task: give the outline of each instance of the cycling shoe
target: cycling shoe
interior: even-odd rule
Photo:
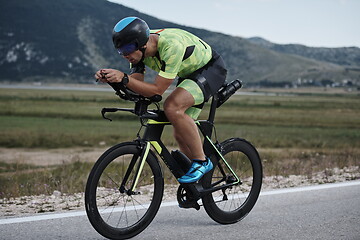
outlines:
[[[213,167],[213,165],[210,159],[206,157],[207,161],[205,161],[193,160],[192,166],[191,167],[187,173],[183,176],[179,178],[178,177],[178,182],[183,183],[193,183],[199,180],[205,174],[210,171]]]

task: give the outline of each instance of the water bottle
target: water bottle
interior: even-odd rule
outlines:
[[[176,150],[171,152],[172,157],[175,159],[180,166],[184,173],[187,173],[190,168],[192,164],[192,162],[185,154],[178,150]]]
[[[219,99],[217,106],[218,107],[219,107],[231,97],[236,91],[242,87],[242,82],[239,80],[237,79],[233,81],[229,83],[228,83],[222,88],[220,89],[218,93]]]

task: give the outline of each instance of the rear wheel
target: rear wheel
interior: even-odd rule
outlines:
[[[131,193],[130,189],[135,179],[135,173],[139,166],[142,151],[135,143],[125,143],[113,147],[103,154],[95,164],[89,176],[86,187],[85,198],[86,211],[89,219],[92,225],[99,233],[105,237],[113,239],[126,239],[135,236],[145,229],[151,222],[155,216],[160,206],[163,194],[164,184],[160,167],[158,161],[151,151],[150,151],[146,160],[135,190]],[[122,183],[127,171],[129,175],[126,182],[122,186]],[[130,162],[134,163],[132,167]]]
[[[214,186],[219,186],[227,184],[232,186],[226,188],[212,193],[203,197],[203,204],[206,211],[213,220],[222,224],[228,224],[236,222],[245,217],[251,210],[257,201],[260,191],[262,183],[262,166],[260,158],[255,148],[248,142],[242,139],[230,139],[221,143],[221,152],[229,167],[225,164],[223,160],[220,160],[212,172],[204,176],[203,183],[204,187],[207,188]],[[238,182],[232,171],[239,177],[240,182]]]

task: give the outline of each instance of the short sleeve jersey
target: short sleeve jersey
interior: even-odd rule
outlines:
[[[154,57],[147,57],[142,61],[145,65],[157,72],[164,78],[173,79],[177,76],[185,78],[190,74],[207,64],[210,60],[212,56],[212,51],[210,46],[205,42],[196,36],[186,31],[179,29],[170,29],[151,30],[150,33],[159,35],[158,46],[158,51]]]

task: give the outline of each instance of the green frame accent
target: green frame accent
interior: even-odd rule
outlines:
[[[235,177],[237,180],[238,181],[234,183],[234,185],[240,183],[241,181],[237,175],[231,167],[227,162],[225,158],[223,156],[218,150],[217,147],[216,147],[208,136],[206,136],[206,138],[216,151],[217,153],[221,158],[227,167]]]
[[[150,141],[151,145],[152,145],[159,155],[161,155],[162,151],[162,147],[160,145],[157,141]]]
[[[142,155],[138,171],[137,171],[134,183],[132,186],[131,192],[132,191],[133,193],[137,185],[138,181],[140,177],[140,175],[142,172],[144,164],[149,153],[150,147],[150,142],[146,142],[146,146],[144,151],[144,155],[143,153]]]

